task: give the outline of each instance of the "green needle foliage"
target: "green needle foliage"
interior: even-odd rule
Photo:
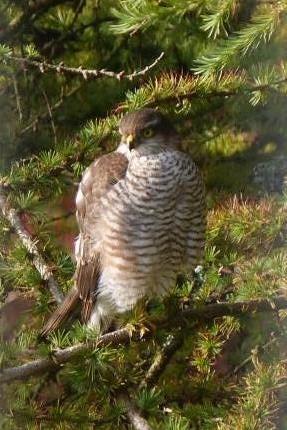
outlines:
[[[33,240],[64,294],[72,287],[74,270],[73,243],[77,233],[73,200],[84,170],[96,157],[114,149],[119,141],[117,125],[124,113],[145,107],[154,107],[169,115],[181,134],[183,149],[191,154],[203,173],[207,191],[208,227],[203,269],[194,282],[184,281],[163,300],[155,299],[145,307],[141,304],[130,313],[118,318],[116,324],[141,333],[142,339],[129,345],[100,347],[97,343],[98,333],[74,321],[50,336],[45,344],[37,336],[55,305],[47,283],[35,268],[32,255],[24,246],[6,218],[0,217],[0,271],[1,329],[0,358],[1,368],[16,366],[38,359],[55,358],[55,350],[72,348],[79,343],[93,345],[56,370],[3,386],[0,425],[2,429],[123,429],[129,426],[123,395],[129,394],[131,402],[153,429],[160,430],[266,430],[287,427],[284,406],[286,399],[286,312],[226,316],[207,321],[186,321],[181,328],[182,339],[169,357],[166,343],[177,333],[172,320],[188,306],[201,307],[204,303],[231,302],[267,299],[272,303],[275,296],[286,295],[287,235],[286,221],[287,145],[286,110],[287,106],[286,1],[200,0],[114,0],[36,1],[2,0],[0,7],[0,177],[9,205],[17,210],[18,219]],[[162,360],[164,364],[152,382],[145,383],[150,367]],[[98,71],[92,79],[87,76],[86,69]],[[161,319],[169,321],[155,331]]]

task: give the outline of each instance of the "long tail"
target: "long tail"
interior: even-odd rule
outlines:
[[[70,317],[76,316],[79,309],[80,302],[81,302],[78,289],[75,287],[73,287],[66,296],[64,300],[54,312],[49,319],[40,333],[40,337],[44,338],[48,336],[52,332],[58,328]]]

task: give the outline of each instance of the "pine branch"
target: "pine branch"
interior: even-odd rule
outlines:
[[[133,93],[129,93],[126,102],[117,107],[117,112],[134,110],[144,107],[152,107],[162,105],[170,105],[174,102],[202,99],[206,101],[216,98],[224,98],[246,96],[265,92],[278,91],[287,83],[286,73],[283,69],[265,83],[254,85],[248,84],[246,75],[223,75],[220,81],[211,76],[207,79],[195,78],[191,76],[164,75],[160,78],[148,83]],[[100,146],[104,140],[114,132],[120,116],[112,115],[98,121],[89,123],[85,126],[75,142],[70,142],[64,149],[49,151],[56,162],[46,162],[47,151],[32,159],[24,164],[17,163],[12,169],[9,177],[5,178],[6,184],[11,185],[16,193],[20,190],[25,190],[29,185],[29,189],[39,189],[39,185],[45,185],[45,192],[49,194],[49,190],[53,190],[52,181],[64,174],[77,162],[85,164],[91,161],[95,155],[95,148]]]
[[[3,217],[7,219],[13,228],[22,243],[27,250],[33,257],[33,264],[40,274],[41,278],[46,282],[51,293],[56,302],[59,304],[63,301],[63,295],[53,275],[51,270],[40,253],[37,247],[36,243],[31,237],[25,228],[22,222],[15,209],[10,207],[6,197],[4,188],[0,183],[0,208]]]
[[[120,106],[116,111],[137,109],[144,106],[149,107],[155,107],[161,104],[169,104],[173,102],[179,103],[180,101],[202,99],[207,100],[215,98],[227,98],[235,96],[249,95],[260,92],[275,90],[279,87],[287,82],[286,72],[283,70],[282,75],[278,75],[275,79],[271,79],[266,82],[255,85],[251,85],[247,80],[247,76],[238,74],[227,74],[222,76],[219,82],[214,75],[204,79],[191,76],[164,75],[160,78],[143,86],[137,91],[128,95],[127,101]]]
[[[42,73],[49,71],[58,74],[69,76],[77,76],[82,78],[86,80],[93,80],[105,77],[113,78],[119,80],[126,79],[131,81],[132,80],[145,75],[157,65],[164,56],[164,52],[160,52],[162,53],[149,65],[140,70],[136,70],[131,73],[128,73],[124,71],[117,72],[111,71],[104,69],[85,69],[81,67],[68,67],[61,63],[57,64],[52,64],[42,61],[34,60],[29,58],[23,57],[19,57],[11,55],[11,53],[7,54],[2,54],[2,59],[5,61],[9,61],[17,63],[25,67],[36,68]]]
[[[16,367],[3,369],[0,374],[0,383],[9,383],[18,380],[24,380],[32,376],[35,376],[58,368],[64,364],[70,361],[77,356],[95,347],[100,348],[108,346],[118,346],[131,341],[142,341],[143,338],[139,332],[135,331],[131,332],[126,327],[122,329],[100,336],[97,342],[89,342],[85,344],[81,343],[64,349],[56,349],[52,354],[52,358],[37,359]],[[260,299],[231,303],[225,302],[199,306],[201,307],[187,309],[182,311],[172,319],[172,323],[173,327],[181,326],[192,320],[206,321],[225,316],[241,316],[255,312],[277,312],[278,310],[287,308],[287,297],[278,296],[271,299]],[[171,317],[158,323],[158,327],[170,326],[171,322]],[[157,375],[155,371],[153,378]]]
[[[235,15],[235,13],[238,8],[238,0],[225,0],[221,1],[214,7],[211,6],[210,10],[208,14],[202,16],[203,24],[201,27],[203,30],[207,32],[209,37],[215,38],[219,36],[221,32],[224,32],[227,36],[227,32],[226,28],[228,25],[230,17]]]
[[[166,22],[171,23],[176,17],[178,24],[178,20],[182,20],[182,17],[195,11],[201,11],[205,7],[206,0],[166,0],[163,5],[160,2],[147,0],[127,0],[119,2],[119,7],[111,10],[118,23],[110,25],[111,31],[115,34],[125,34],[129,33],[133,35],[139,31],[145,31],[152,26],[160,25],[161,27]]]
[[[24,365],[7,369],[3,369],[0,373],[0,383],[9,382],[16,380],[24,380],[32,376],[38,375],[48,371],[56,370],[62,365],[70,361],[77,356],[95,347],[100,348],[107,346],[119,346],[133,340],[139,339],[139,333],[133,333],[132,335],[128,329],[124,328],[101,336],[98,341],[84,344],[81,343],[64,349],[57,349],[52,354],[52,358],[39,359],[25,363]]]
[[[257,12],[252,20],[242,29],[226,40],[222,41],[210,52],[196,60],[196,66],[194,70],[196,74],[201,74],[205,76],[212,74],[222,73],[222,72],[227,66],[234,65],[238,60],[242,61],[242,56],[247,54],[258,48],[259,44],[269,42],[278,25],[283,14],[286,14],[287,10],[286,6],[280,4],[276,7],[270,7],[260,14]]]

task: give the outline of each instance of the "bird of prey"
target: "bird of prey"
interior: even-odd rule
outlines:
[[[63,302],[50,318],[41,334],[46,336],[68,318],[78,305],[81,309],[81,318],[83,322],[102,331],[107,330],[115,315],[131,309],[141,298],[166,295],[175,285],[178,273],[191,274],[201,259],[205,240],[205,198],[202,178],[190,156],[180,150],[180,138],[175,129],[166,117],[154,109],[143,109],[128,114],[121,119],[119,126],[121,142],[115,151],[97,158],[85,171],[76,196],[77,219],[79,227],[79,235],[75,245],[75,253],[77,265],[75,275],[75,284]]]

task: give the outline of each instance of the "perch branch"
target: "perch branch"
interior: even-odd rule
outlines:
[[[0,383],[9,382],[16,380],[24,380],[31,376],[34,376],[49,371],[55,370],[78,355],[95,347],[100,348],[108,345],[111,346],[116,346],[136,339],[139,335],[135,334],[131,335],[127,329],[124,328],[101,336],[97,342],[88,343],[84,344],[80,343],[64,349],[58,349],[54,351],[51,358],[38,359],[33,361],[28,362],[23,365],[7,369],[3,369],[0,373]]]
[[[16,367],[3,369],[0,375],[0,383],[11,382],[17,380],[24,380],[32,376],[38,375],[56,368],[68,362],[79,354],[84,352],[95,346],[99,348],[109,345],[115,346],[132,341],[138,341],[143,340],[136,331],[131,334],[128,329],[124,328],[101,336],[96,343],[79,344],[63,349],[56,349],[53,353],[52,358],[37,359]],[[207,321],[219,317],[234,315],[238,316],[255,312],[261,312],[265,311],[272,312],[277,312],[278,310],[287,308],[287,298],[279,296],[271,300],[267,299],[262,299],[231,303],[225,302],[206,305],[181,311],[173,320],[173,326],[180,326],[191,320],[200,320]],[[167,320],[163,320],[159,325],[162,327],[170,322],[170,318]],[[153,377],[156,378],[156,371]]]
[[[138,409],[132,402],[127,394],[122,394],[117,397],[117,400],[121,402],[124,405],[126,418],[133,427],[136,430],[151,430],[151,428],[146,420],[140,413]]]
[[[123,400],[126,410],[126,416],[131,424],[135,430],[152,430],[145,418],[142,417],[137,409],[133,404],[128,398],[123,398]]]
[[[11,61],[22,64],[24,66],[39,69],[43,74],[47,71],[53,72],[57,74],[62,74],[70,76],[79,76],[87,80],[94,80],[99,78],[104,77],[114,78],[120,80],[125,79],[132,80],[146,74],[157,65],[164,55],[164,52],[161,53],[152,63],[148,65],[144,68],[140,70],[136,70],[131,73],[127,73],[124,71],[116,72],[104,69],[84,69],[80,66],[81,67],[68,67],[61,63],[57,64],[52,64],[41,61],[33,60],[29,58],[22,57],[18,57],[11,55],[4,55],[3,58],[8,61]]]
[[[63,295],[53,275],[51,270],[40,253],[37,247],[36,243],[31,237],[27,231],[15,209],[10,207],[6,196],[4,191],[4,187],[0,183],[0,210],[2,213],[3,217],[7,219],[18,236],[22,243],[28,251],[33,257],[33,263],[36,268],[40,274],[42,279],[47,282],[50,291],[56,302],[60,304],[63,299]]]

